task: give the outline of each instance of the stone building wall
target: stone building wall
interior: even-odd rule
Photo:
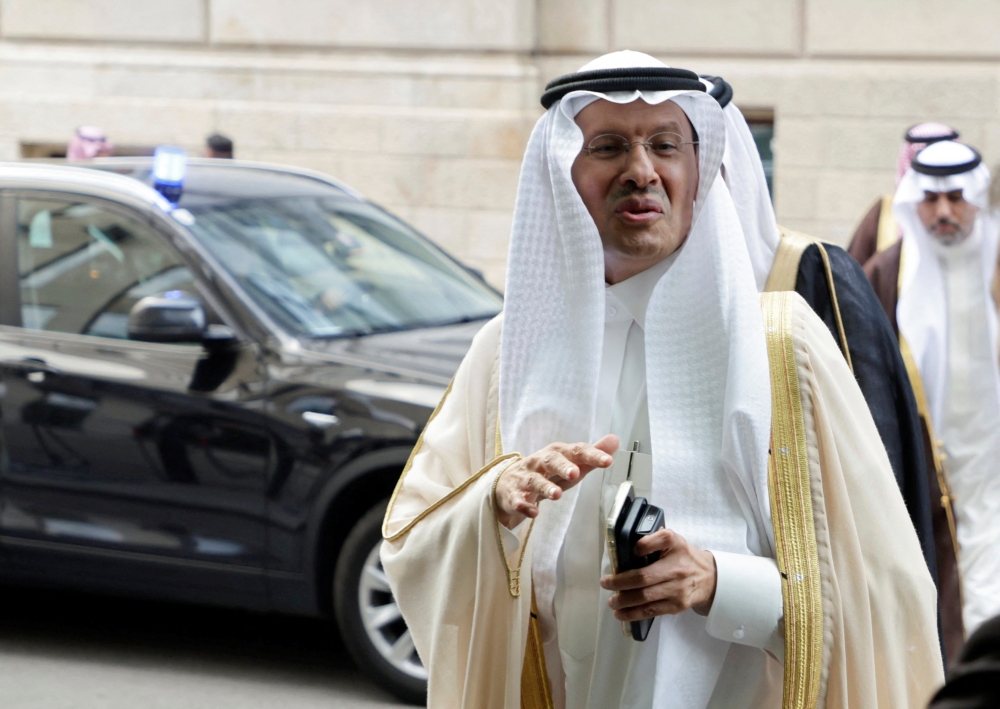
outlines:
[[[0,159],[17,159],[29,144],[65,141],[78,124],[100,124],[119,145],[182,144],[195,152],[208,132],[222,131],[235,139],[238,157],[302,165],[326,171],[365,192],[501,284],[521,152],[540,110],[537,100],[544,82],[614,48],[645,50],[674,65],[725,76],[734,87],[737,105],[775,116],[775,203],[782,224],[844,243],[862,212],[878,194],[891,189],[901,133],[909,124],[930,119],[952,123],[992,161],[1000,157],[1000,6],[993,0],[954,0],[946,6],[926,0],[657,0],[221,0],[0,0]]]

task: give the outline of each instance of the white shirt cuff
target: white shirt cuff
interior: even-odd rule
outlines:
[[[783,662],[783,603],[780,573],[775,561],[768,557],[713,551],[717,572],[717,584],[713,604],[707,618],[706,632],[718,639],[756,647],[766,650]]]

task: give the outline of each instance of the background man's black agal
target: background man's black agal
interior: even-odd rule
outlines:
[[[843,249],[829,244],[824,244],[829,257],[839,306],[857,380],[876,424],[929,567],[936,580],[934,542],[925,464],[920,453],[923,449],[920,422],[905,366],[900,355],[893,330],[877,298],[860,267]],[[802,254],[795,289],[822,319],[839,343],[839,336],[822,258],[817,246],[811,245]]]
[[[701,78],[711,83],[712,87],[709,91],[710,96],[714,97],[723,109],[731,102],[734,94],[732,87],[722,77],[707,75],[700,75]]]

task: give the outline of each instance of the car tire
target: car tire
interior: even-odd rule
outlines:
[[[372,508],[357,522],[345,541],[336,564],[333,580],[333,594],[334,608],[343,642],[363,673],[405,701],[415,704],[426,703],[426,673],[413,647],[412,641],[385,578],[378,555],[382,540],[381,525],[389,500],[383,500]]]

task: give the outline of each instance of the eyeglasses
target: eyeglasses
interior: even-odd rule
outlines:
[[[583,149],[592,157],[599,160],[612,160],[621,157],[630,152],[633,146],[639,145],[644,146],[651,155],[662,160],[669,160],[677,157],[681,154],[683,145],[698,145],[700,141],[686,141],[678,134],[670,132],[664,132],[652,136],[646,141],[631,142],[622,136],[613,134],[606,134],[600,135],[591,140]]]

